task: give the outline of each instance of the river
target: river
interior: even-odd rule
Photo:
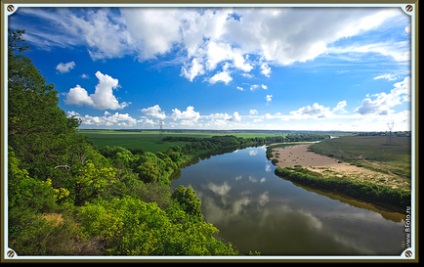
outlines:
[[[181,170],[181,176],[172,182],[173,189],[179,185],[192,186],[201,200],[201,208],[206,221],[212,223],[220,230],[219,237],[226,241],[231,242],[238,251],[246,255],[257,250],[261,255],[286,256],[306,255],[315,256],[360,255],[399,256],[405,248],[405,223],[403,214],[384,210],[360,201],[345,198],[326,192],[301,187],[274,175],[275,166],[265,157],[266,146],[262,147],[241,149],[231,153],[213,156]]]

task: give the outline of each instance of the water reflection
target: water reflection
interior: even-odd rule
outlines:
[[[247,254],[251,251],[260,251],[262,255],[399,255],[404,249],[405,238],[403,221],[399,222],[387,220],[381,216],[379,210],[364,209],[313,191],[308,191],[273,175],[274,166],[268,165],[263,148],[250,148],[233,153],[216,156],[181,170],[181,178],[173,181],[173,187],[183,184],[193,186],[202,202],[202,209],[206,221],[213,223],[220,231],[220,237],[230,242],[242,253]]]
[[[266,164],[265,167],[265,172],[271,172],[271,165],[270,164]]]

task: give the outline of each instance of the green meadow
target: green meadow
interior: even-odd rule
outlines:
[[[320,154],[336,158],[341,160],[358,166],[385,173],[392,173],[405,178],[411,178],[411,137],[401,136],[392,136],[389,142],[386,136],[345,136],[345,137],[328,140],[310,146],[310,151]]]

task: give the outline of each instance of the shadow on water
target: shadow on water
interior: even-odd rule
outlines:
[[[299,184],[299,183],[292,182],[286,179],[279,177],[280,178],[286,180],[290,182],[296,186],[310,192],[325,196],[331,199],[336,200],[354,207],[365,209],[375,212],[379,213],[384,219],[399,223],[405,220],[406,215],[398,211],[393,211],[393,207],[388,208],[384,207],[384,206],[358,200],[345,195],[324,190],[314,188]]]

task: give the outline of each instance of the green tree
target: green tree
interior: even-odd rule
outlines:
[[[20,45],[24,42],[21,37],[24,31],[9,31],[8,56],[8,137],[9,144],[14,150],[17,156],[21,161],[22,167],[27,170],[31,176],[43,179],[51,174],[52,166],[54,167],[62,162],[67,144],[67,137],[76,134],[76,128],[79,124],[78,120],[74,118],[67,118],[65,112],[58,107],[58,92],[54,89],[54,85],[46,83],[45,79],[41,75],[30,59],[21,53],[28,48],[24,45]]]
[[[201,206],[201,202],[199,198],[197,196],[194,189],[191,186],[185,187],[181,185],[180,186],[176,188],[172,194],[172,199],[176,200],[180,204],[184,211],[197,217],[202,217],[203,216],[200,208]]]

